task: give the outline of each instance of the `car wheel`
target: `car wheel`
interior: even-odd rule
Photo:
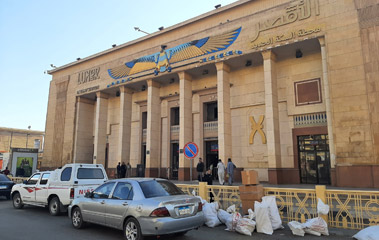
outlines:
[[[13,204],[14,208],[19,209],[23,208],[24,205],[23,205],[21,197],[19,193],[15,193],[13,197]]]
[[[125,239],[130,240],[142,240],[143,238],[140,226],[138,222],[135,218],[130,218],[125,222],[124,227],[124,235]]]
[[[85,227],[85,221],[84,223],[83,218],[79,207],[75,207],[72,213],[71,221],[72,219],[72,224],[76,229],[80,229],[84,227]]]
[[[60,213],[60,201],[58,197],[54,197],[50,200],[49,205],[49,211],[52,216],[58,216]]]

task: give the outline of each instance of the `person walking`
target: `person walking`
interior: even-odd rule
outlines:
[[[118,164],[116,168],[116,173],[117,173],[116,177],[119,178],[121,178],[121,164],[119,161]]]
[[[121,166],[121,178],[125,178],[126,172],[126,166],[124,162],[123,162]]]
[[[203,179],[204,173],[204,164],[201,157],[200,159],[199,157],[199,161],[196,168],[198,175],[198,180],[200,183]]]
[[[220,158],[218,161],[217,167],[218,171],[217,169],[218,173],[218,178],[220,185],[224,185],[225,183],[224,177],[225,175],[225,166],[221,160]]]
[[[228,181],[229,185],[231,186],[233,184],[233,180],[234,170],[236,167],[232,161],[231,158],[228,158],[227,171],[228,176],[229,174]]]

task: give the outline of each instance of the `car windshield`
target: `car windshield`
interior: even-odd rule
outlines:
[[[96,168],[80,168],[78,169],[77,178],[80,179],[103,179],[104,177],[102,169]]]
[[[11,181],[6,175],[0,174],[0,181]]]
[[[172,183],[168,181],[150,180],[152,181],[147,181],[139,182],[139,183],[144,194],[146,198],[159,197],[163,196],[178,195],[182,195],[184,194],[177,186]]]

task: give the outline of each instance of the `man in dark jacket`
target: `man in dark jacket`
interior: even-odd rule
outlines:
[[[117,178],[121,178],[121,166],[120,162],[119,162],[116,169],[117,169]]]
[[[121,178],[125,178],[126,172],[126,166],[124,162],[123,162],[121,166]]]
[[[202,181],[204,174],[204,164],[201,157],[200,159],[199,157],[199,161],[197,165],[196,169],[198,173],[198,181]]]

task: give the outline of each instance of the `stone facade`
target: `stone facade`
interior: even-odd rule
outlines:
[[[190,161],[183,155],[183,146],[192,140],[199,146],[199,155],[209,164],[210,159],[217,156],[225,162],[230,157],[240,170],[245,169],[254,169],[258,171],[260,180],[272,183],[329,183],[336,186],[379,187],[379,111],[376,103],[378,96],[378,1],[351,0],[341,1],[317,0],[292,1],[284,0],[264,0],[255,1],[242,0],[138,39],[52,70],[46,128],[45,153],[43,167],[52,168],[73,162],[100,163],[105,165],[111,175],[118,162],[130,162],[134,174],[138,173],[137,165],[141,165],[144,176],[175,178],[187,181],[190,177]],[[186,43],[197,44],[207,37],[214,37],[216,44],[222,44],[222,36],[240,28],[239,35],[224,49],[182,59],[168,64],[164,61],[155,63],[159,67],[137,72],[137,67],[129,69],[132,60],[153,55],[158,59],[159,52],[171,55],[175,46]],[[125,75],[116,79],[108,70],[117,68]],[[175,122],[175,117],[173,109],[179,107],[179,122]],[[192,49],[182,55],[190,56]],[[196,168],[197,157],[193,163]]]

